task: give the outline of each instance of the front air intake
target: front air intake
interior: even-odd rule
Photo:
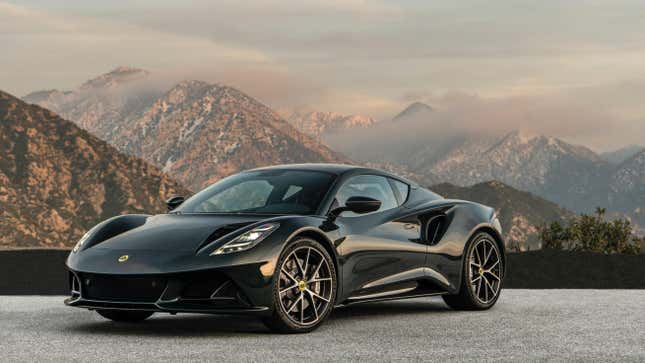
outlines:
[[[214,291],[229,281],[227,277],[220,273],[212,272],[214,273],[185,275],[184,279],[186,282],[181,292],[181,300],[209,300],[211,297]]]
[[[69,284],[71,295],[73,298],[77,298],[81,296],[81,288],[80,281],[77,276],[73,273],[69,271]]]
[[[151,277],[127,276],[118,276],[94,274],[81,274],[79,278],[84,298],[99,300],[125,301],[140,302],[154,302],[158,300],[166,287],[166,279],[162,277],[150,276]]]

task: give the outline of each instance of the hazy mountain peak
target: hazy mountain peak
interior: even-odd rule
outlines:
[[[59,90],[54,89],[50,89],[48,90],[41,90],[32,92],[23,97],[24,100],[29,103],[37,103],[41,101],[41,100],[45,100],[49,98],[53,95],[60,92]]]
[[[335,112],[331,112],[317,111],[310,107],[299,107],[294,109],[282,108],[278,110],[279,115],[286,120],[300,131],[317,139],[322,138],[323,134],[327,135],[354,128],[362,128],[371,126],[376,122],[372,117],[358,114],[345,115]]]
[[[127,122],[127,127],[120,127],[118,133],[108,139],[127,153],[145,158],[191,187],[198,189],[224,176],[245,169],[279,163],[324,161],[331,162],[347,160],[302,134],[278,116],[273,110],[246,94],[232,87],[192,80],[188,80],[180,83],[158,98],[148,107],[141,110],[137,117]]]
[[[81,85],[80,89],[82,90],[112,87],[135,80],[143,79],[149,75],[148,71],[142,69],[124,66],[119,66],[108,72],[90,80]]]
[[[552,143],[554,143],[555,139],[551,137],[547,137],[524,130],[513,130],[506,135],[505,139],[515,141],[519,143],[525,144],[537,139],[538,139]]]
[[[413,117],[422,116],[429,113],[433,111],[432,107],[424,103],[420,102],[414,102],[408,106],[402,111],[393,118],[394,121],[398,120]]]
[[[133,67],[127,66],[118,66],[115,68],[106,74],[117,75],[137,74],[140,73],[149,73],[149,72],[140,68]]]
[[[217,86],[205,82],[194,80],[184,80],[173,87],[158,99],[156,103],[164,102],[173,104],[183,102],[189,99],[194,99],[203,97],[208,91],[218,87]]]
[[[629,159],[635,155],[645,150],[645,146],[635,145],[631,145],[615,150],[602,153],[600,155],[603,159],[613,164],[619,164]]]
[[[202,89],[210,87],[215,87],[217,86],[203,81],[197,80],[183,80],[173,87],[173,89]]]
[[[513,151],[513,148],[521,148],[527,150],[532,150],[531,152],[547,152],[557,155],[570,155],[578,158],[596,162],[601,162],[603,161],[597,154],[587,147],[571,144],[556,137],[537,134],[532,133],[521,130],[515,130],[505,135],[500,142],[491,149],[499,148],[501,146]]]
[[[241,170],[264,165],[298,162],[341,162],[347,159],[299,132],[268,107],[246,94],[232,87],[195,80],[185,80],[165,90],[152,89],[144,82],[141,87],[128,85],[122,88],[123,83],[147,77],[148,71],[126,67],[120,67],[112,71],[87,82],[81,88],[63,96],[49,97],[38,105],[48,107],[131,155],[136,155],[156,165],[193,188],[198,189],[222,177]]]

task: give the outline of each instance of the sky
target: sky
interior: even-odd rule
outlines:
[[[276,1],[144,1],[28,0],[0,2],[0,89],[21,96],[38,89],[74,89],[87,80],[121,65],[143,68],[155,73],[222,83],[234,86],[274,107],[308,106],[324,111],[365,114],[380,120],[389,119],[414,100],[424,102],[438,109],[466,112],[477,127],[517,128],[532,132],[549,134],[602,151],[645,142],[645,132],[645,1],[417,1],[322,0]]]

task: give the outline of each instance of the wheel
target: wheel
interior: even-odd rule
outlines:
[[[273,286],[273,314],[263,322],[272,330],[284,333],[303,333],[311,331],[320,326],[331,312],[336,298],[337,282],[337,275],[332,258],[321,244],[314,240],[308,239],[298,239],[285,248],[278,260]]]
[[[139,311],[117,310],[97,310],[97,313],[105,318],[118,322],[136,322],[143,321],[155,313],[146,311]]]
[[[461,310],[483,310],[488,309],[494,305],[499,297],[503,282],[503,276],[504,268],[501,253],[496,242],[490,234],[484,232],[476,234],[468,245],[464,261],[461,285],[458,295],[444,295],[442,296],[447,305],[454,309]]]

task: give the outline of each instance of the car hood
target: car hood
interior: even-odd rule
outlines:
[[[100,249],[125,250],[194,251],[220,237],[246,225],[256,222],[269,217],[265,216],[249,215],[182,214],[163,214],[149,217],[143,225],[118,235],[98,244],[94,248]]]

